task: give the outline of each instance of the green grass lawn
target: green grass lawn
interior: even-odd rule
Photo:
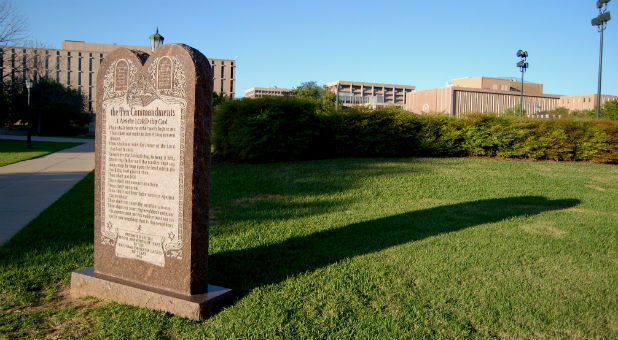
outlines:
[[[63,142],[48,142],[32,141],[32,149],[26,149],[26,141],[8,140],[0,140],[0,166],[4,166],[10,164],[26,160],[40,157],[68,148],[82,144],[83,143]]]
[[[539,339],[614,339],[618,338],[618,167],[609,165],[469,159],[351,159],[257,165],[215,165],[212,174],[210,283],[235,289],[240,298],[231,306],[204,322],[195,322],[158,312],[89,299],[72,301],[67,295],[71,271],[93,265],[93,178],[91,174],[0,249],[0,338],[213,339],[420,339],[424,338]]]

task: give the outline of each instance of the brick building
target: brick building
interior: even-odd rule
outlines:
[[[71,88],[81,90],[87,102],[87,109],[91,112],[95,106],[96,86],[96,76],[99,66],[107,54],[116,49],[122,47],[151,53],[150,47],[125,45],[93,43],[65,40],[62,44],[62,49],[37,48],[10,46],[0,48],[0,76],[3,81],[7,79],[20,81],[28,76],[35,81],[40,77],[47,77]],[[235,93],[236,60],[209,58],[213,71],[214,91],[233,98]]]

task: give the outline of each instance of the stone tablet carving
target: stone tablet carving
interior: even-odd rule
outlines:
[[[157,57],[149,64],[147,78],[135,72],[128,78],[127,65],[133,70],[138,70],[131,60],[119,59],[105,72],[102,108],[102,146],[105,151],[101,156],[101,236],[103,244],[114,246],[116,256],[144,261],[164,268],[166,258],[182,258],[184,167],[185,120],[187,104],[185,93],[186,81],[183,67],[176,57]],[[179,76],[173,84],[171,76],[172,59]],[[126,84],[127,77],[131,85],[130,89],[117,85],[119,80]],[[153,87],[151,75],[157,80],[158,88]],[[161,92],[161,88],[176,91]],[[121,87],[126,91],[118,91]]]
[[[139,52],[121,49],[109,54],[99,69],[96,147],[95,230],[95,275],[117,279],[184,295],[205,293],[207,288],[208,222],[209,167],[210,163],[210,130],[212,106],[212,72],[208,61],[200,52],[185,45],[173,44],[163,46],[150,56]]]

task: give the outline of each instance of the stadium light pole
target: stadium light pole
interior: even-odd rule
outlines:
[[[520,116],[524,117],[523,116],[523,104],[524,82],[524,73],[528,67],[528,63],[526,61],[526,57],[527,59],[528,55],[527,51],[519,50],[518,50],[516,56],[522,59],[517,63],[517,67],[519,67],[522,75],[521,76],[521,87],[520,108]]]
[[[598,83],[598,89],[597,96],[596,111],[597,119],[601,118],[600,117],[601,95],[601,87],[602,67],[603,45],[603,32],[607,26],[607,22],[611,19],[609,10],[607,12],[607,3],[611,0],[597,0],[597,7],[599,10],[599,16],[598,16],[590,21],[593,26],[597,26],[597,29],[600,33],[600,49],[599,60]]]

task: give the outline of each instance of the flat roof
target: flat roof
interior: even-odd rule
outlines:
[[[476,88],[469,87],[449,86],[437,88],[421,90],[417,90],[411,94],[421,94],[426,91],[432,91],[444,89],[452,89],[458,91],[476,92],[483,93],[501,94],[512,95],[518,95],[518,96],[522,93],[517,91],[511,91],[499,90]],[[542,97],[558,99],[563,96],[559,95],[539,93],[530,93],[524,92],[523,97]]]
[[[261,90],[278,91],[276,90],[283,91],[294,91],[295,89],[282,88],[276,87],[253,87],[249,89],[246,91],[257,90]]]
[[[365,86],[386,87],[407,88],[412,90],[416,89],[416,86],[412,85],[391,84],[381,83],[360,82],[354,81],[347,81],[340,80],[332,82],[326,84],[326,86],[334,86],[338,84],[341,85],[350,85]]]
[[[478,76],[474,77],[470,77],[456,78],[451,80],[451,82],[453,81],[471,79],[487,79],[506,80],[516,82],[521,82],[521,80],[520,80],[515,77],[511,78],[507,77],[495,77],[481,76]],[[527,81],[524,81],[524,83],[535,84],[543,84],[541,83],[535,83]]]

